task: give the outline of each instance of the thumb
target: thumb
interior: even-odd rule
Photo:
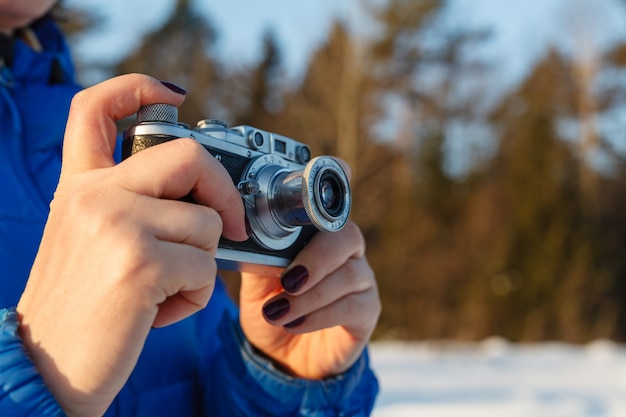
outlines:
[[[165,84],[149,76],[137,74],[130,74],[117,77],[106,81],[80,92],[73,98],[66,129],[63,148],[63,163],[62,174],[83,172],[88,170],[113,166],[115,162],[113,158],[116,142],[117,130],[115,122],[136,113],[141,106],[158,102],[178,106],[184,101],[184,89],[173,89]]]

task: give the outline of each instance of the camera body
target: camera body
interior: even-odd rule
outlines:
[[[221,237],[216,256],[219,269],[264,273],[275,273],[287,266],[318,230],[334,232],[340,230],[347,222],[351,206],[351,193],[347,175],[336,159],[326,156],[311,158],[311,152],[308,146],[286,137],[249,126],[228,127],[224,122],[213,119],[200,120],[194,129],[178,121],[177,107],[165,104],[153,104],[142,107],[137,114],[137,123],[125,130],[121,157],[125,159],[146,148],[180,138],[191,138],[197,141],[225,167],[242,197],[246,214],[246,224],[250,238],[243,242],[237,242]]]

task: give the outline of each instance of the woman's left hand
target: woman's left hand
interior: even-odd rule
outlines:
[[[254,346],[294,375],[302,378],[317,379],[336,375],[345,371],[359,358],[376,325],[381,309],[375,277],[365,257],[365,243],[360,228],[349,221],[341,231],[333,233],[319,232],[297,256],[281,277],[242,273],[240,300],[240,322],[245,335]]]

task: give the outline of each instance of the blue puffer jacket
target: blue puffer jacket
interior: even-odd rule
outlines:
[[[74,82],[73,69],[64,39],[53,22],[45,19],[33,26],[45,50],[36,53],[20,41],[16,40],[10,68],[6,59],[0,61],[0,307],[0,376],[0,416],[55,416],[63,414],[30,361],[19,338],[17,316],[14,309],[24,288],[42,233],[60,170],[62,136],[71,98],[80,88]],[[238,323],[236,308],[228,297],[222,284],[218,282],[215,292],[207,308],[187,320],[150,333],[137,365],[129,380],[107,412],[106,416],[239,416],[272,415],[307,416],[366,415],[370,413],[378,388],[376,379],[369,367],[366,353],[345,374],[322,381],[312,381],[293,378],[282,373],[254,351],[243,336]],[[59,317],[59,325],[63,326],[63,318]]]

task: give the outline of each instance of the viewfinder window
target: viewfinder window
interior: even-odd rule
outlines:
[[[283,141],[279,140],[275,140],[275,151],[278,152],[283,153],[283,155],[286,151],[286,143]]]

